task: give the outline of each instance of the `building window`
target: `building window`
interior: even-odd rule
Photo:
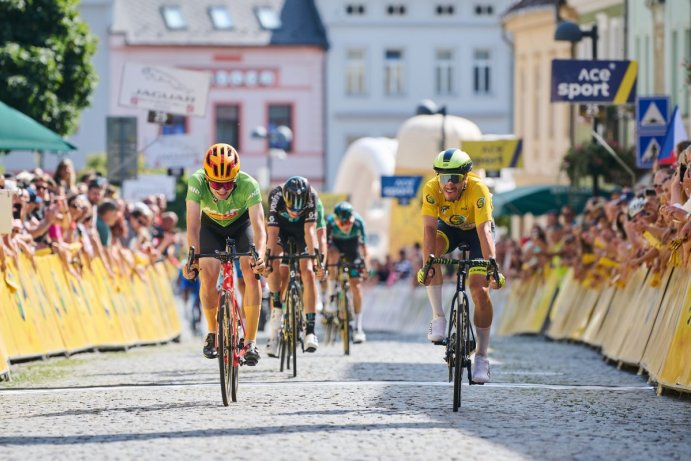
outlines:
[[[274,105],[269,105],[269,110],[268,131],[270,132],[276,129],[280,126],[286,126],[294,132],[292,120],[292,106],[287,104],[278,104]],[[293,150],[292,140],[287,146],[275,146],[279,148],[283,148],[287,153]]]
[[[389,96],[401,96],[404,92],[404,75],[403,52],[400,50],[386,50],[385,53],[384,84],[384,93]]]
[[[388,5],[386,10],[388,15],[392,16],[397,15],[402,16],[406,14],[406,6],[401,4],[392,4]]]
[[[171,124],[162,125],[161,134],[164,135],[170,135],[185,134],[188,132],[187,127],[187,117],[179,115],[173,115]]]
[[[441,96],[446,95],[452,95],[454,92],[454,67],[453,63],[454,55],[452,50],[446,49],[441,49],[436,51],[436,63],[435,74],[436,94]]]
[[[365,6],[364,4],[349,4],[347,5],[346,6],[346,14],[355,16],[356,15],[364,15],[366,11]]]
[[[475,9],[474,10],[476,15],[480,16],[481,15],[486,15],[490,16],[494,14],[493,6],[491,5],[475,5]]]
[[[474,53],[473,76],[473,90],[475,94],[489,94],[491,91],[491,69],[490,64],[491,54],[489,50],[475,50]]]
[[[261,6],[256,8],[255,9],[255,13],[259,22],[261,27],[265,30],[273,30],[281,28],[282,24],[280,19],[276,12],[273,8],[266,6]]]
[[[362,96],[366,94],[365,56],[365,51],[362,49],[351,49],[347,51],[346,74],[346,94],[353,96]]]
[[[240,150],[240,133],[239,129],[240,123],[240,111],[238,105],[219,105],[216,109],[216,142],[228,143],[235,147],[237,151]]]
[[[440,4],[436,6],[436,14],[439,16],[449,15],[453,15],[455,11],[455,10],[453,5],[444,5]]]
[[[212,22],[214,29],[221,30],[228,30],[232,29],[233,25],[229,12],[226,6],[210,6],[207,11]]]
[[[171,30],[183,30],[187,28],[186,22],[181,10],[180,6],[176,5],[166,5],[162,6],[160,10],[167,28]]]

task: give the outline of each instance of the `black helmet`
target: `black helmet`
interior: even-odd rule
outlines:
[[[293,176],[285,182],[282,188],[282,195],[287,209],[293,212],[301,212],[307,205],[308,200],[311,188],[307,179],[300,176]]]

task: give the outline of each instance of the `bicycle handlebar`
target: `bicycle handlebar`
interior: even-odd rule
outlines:
[[[424,276],[423,280],[427,280],[430,270],[432,271],[432,276],[434,276],[435,269],[431,266],[435,264],[439,264],[470,267],[479,267],[483,266],[488,269],[486,275],[488,282],[491,276],[498,283],[500,283],[499,270],[495,258],[485,259],[480,258],[474,259],[460,259],[436,257],[431,253],[423,269],[424,271]]]
[[[259,255],[254,244],[250,244],[250,250],[247,252],[231,252],[215,250],[213,253],[196,253],[193,245],[189,249],[187,263],[187,271],[189,274],[192,270],[192,264],[202,258],[213,258],[225,263],[233,261],[243,256],[250,256],[254,259],[255,263],[259,257]],[[254,274],[257,281],[260,277],[260,274]],[[198,270],[196,270],[197,274],[198,276]]]

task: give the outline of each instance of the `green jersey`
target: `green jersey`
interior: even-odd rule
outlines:
[[[189,177],[186,199],[200,204],[201,211],[221,226],[226,227],[243,215],[251,206],[262,202],[260,188],[256,180],[241,170],[237,176],[235,188],[226,200],[217,200],[212,193],[202,168]]]

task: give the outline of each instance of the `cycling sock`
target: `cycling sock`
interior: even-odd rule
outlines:
[[[490,333],[490,327],[484,328],[480,328],[476,328],[477,336],[477,351],[476,355],[480,355],[486,357],[487,357]]]
[[[357,313],[359,314],[355,314],[355,319],[356,329],[358,332],[362,332],[362,313]]]
[[[306,334],[314,334],[315,322],[316,313],[307,313],[306,316]]]
[[[256,337],[258,326],[260,310],[260,305],[259,304],[255,305],[245,305],[244,310],[246,321],[246,342],[254,342]]]
[[[280,292],[272,292],[271,291],[270,296],[272,300],[272,306],[275,308],[281,308],[281,305]]]
[[[204,312],[204,316],[206,320],[207,324],[208,332],[215,334],[217,329],[216,313],[216,309],[215,307],[211,309],[202,309]]]
[[[441,305],[442,291],[442,285],[431,285],[426,287],[429,300],[431,304],[433,312],[433,319],[446,316]]]

